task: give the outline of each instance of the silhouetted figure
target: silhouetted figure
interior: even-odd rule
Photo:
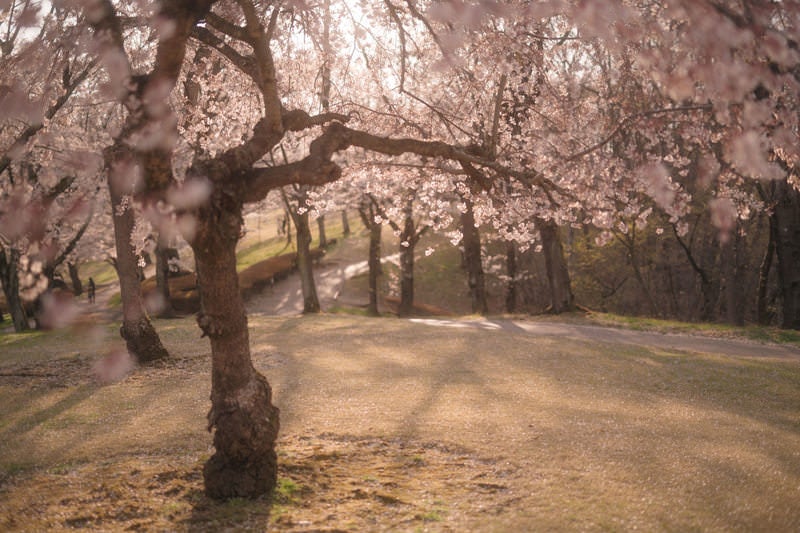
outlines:
[[[87,290],[89,303],[95,303],[95,298],[96,286],[94,280],[90,276],[88,284],[88,292]]]

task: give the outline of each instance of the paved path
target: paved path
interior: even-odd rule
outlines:
[[[498,319],[474,320],[432,319],[418,318],[411,321],[442,327],[471,328],[514,331],[549,337],[561,337],[596,342],[621,343],[685,351],[743,357],[771,357],[800,359],[800,348],[788,345],[766,344],[746,340],[713,338],[700,336],[640,331],[599,326],[561,323]]]
[[[314,275],[318,297],[323,311],[338,305],[357,307],[364,307],[367,301],[348,301],[342,297],[342,291],[345,281],[354,277],[364,274],[368,271],[367,261],[363,261],[352,263],[336,260],[324,259],[319,266],[314,268]],[[299,273],[295,272],[285,279],[266,289],[260,294],[249,298],[246,304],[247,313],[259,313],[269,315],[293,315],[302,313],[303,303],[301,284]],[[399,254],[382,257],[382,262],[398,262]]]

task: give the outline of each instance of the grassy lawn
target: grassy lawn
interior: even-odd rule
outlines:
[[[202,495],[202,464],[213,450],[205,425],[209,387],[209,347],[190,318],[155,322],[173,360],[154,367],[138,369],[120,382],[102,385],[93,380],[91,367],[115,340],[112,326],[100,331],[34,333],[0,339],[0,529],[32,531],[52,529],[220,531],[224,530],[462,531],[587,530],[709,531],[797,531],[800,524],[800,364],[799,360],[734,357],[529,335],[521,331],[483,328],[472,319],[459,328],[387,318],[372,319],[339,314],[300,318],[253,316],[250,320],[254,364],[272,381],[281,415],[279,490],[273,500],[211,502]]]

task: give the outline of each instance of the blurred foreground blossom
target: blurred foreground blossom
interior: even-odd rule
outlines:
[[[731,199],[724,197],[712,199],[709,203],[711,214],[711,222],[720,232],[720,242],[724,244],[728,242],[732,231],[735,227],[737,219],[737,210]]]
[[[80,308],[76,305],[74,297],[71,293],[65,291],[58,290],[42,294],[41,301],[42,308],[37,320],[43,329],[56,329],[68,327],[76,322],[79,318],[81,314]]]
[[[166,309],[168,303],[165,298],[164,295],[157,291],[153,291],[144,296],[144,302],[145,308],[150,315],[158,315]]]
[[[125,348],[120,348],[113,351],[108,355],[97,361],[92,368],[92,373],[96,380],[102,384],[106,384],[118,381],[127,376],[135,367],[135,360]]]

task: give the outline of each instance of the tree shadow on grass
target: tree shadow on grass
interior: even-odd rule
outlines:
[[[184,522],[187,531],[209,532],[226,531],[267,531],[269,527],[270,516],[273,506],[273,499],[269,496],[263,496],[256,499],[234,498],[223,501],[214,500],[206,496],[201,488],[195,488],[184,494],[183,498],[192,503],[192,513]]]
[[[0,441],[8,442],[13,438],[18,438],[39,426],[58,417],[92,396],[98,389],[97,384],[85,383],[75,388],[65,396],[45,408],[34,410],[29,414],[21,417],[14,423],[0,430]],[[26,410],[28,406],[47,394],[49,391],[44,390],[32,398],[28,395],[24,398],[26,402],[21,401],[15,402],[13,406],[4,405],[5,415]]]

